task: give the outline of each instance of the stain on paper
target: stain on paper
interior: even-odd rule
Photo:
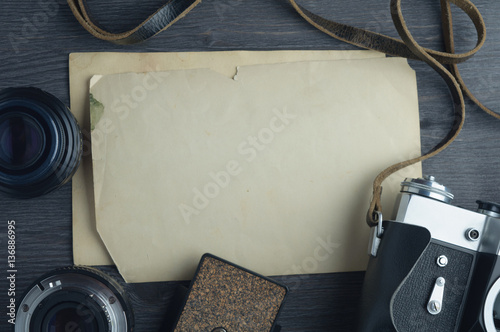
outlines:
[[[96,125],[104,114],[104,106],[101,102],[94,98],[93,94],[90,94],[89,98],[90,100],[90,106],[91,126],[91,131],[93,131],[94,130]]]

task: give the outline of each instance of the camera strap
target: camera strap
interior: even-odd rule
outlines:
[[[458,135],[464,124],[465,112],[464,93],[485,112],[499,119],[500,115],[492,111],[482,104],[469,90],[463,80],[456,65],[469,59],[483,46],[486,35],[486,28],[481,14],[472,2],[468,0],[441,0],[441,13],[443,34],[446,52],[437,51],[420,46],[413,37],[407,26],[402,13],[401,0],[391,0],[390,8],[393,21],[401,39],[399,39],[328,20],[311,12],[293,0],[289,0],[294,9],[308,22],[325,33],[335,38],[362,48],[379,51],[387,54],[426,62],[441,76],[446,83],[451,93],[454,105],[455,119],[452,127],[446,137],[429,152],[421,156],[392,165],[381,172],[375,179],[373,183],[373,195],[367,215],[367,222],[370,227],[378,224],[381,208],[382,183],[387,177],[401,169],[436,155],[450,145]],[[202,0],[170,0],[137,27],[129,31],[117,34],[108,32],[94,24],[85,5],[85,0],[67,0],[74,15],[84,28],[96,37],[105,40],[118,44],[131,44],[143,41],[166,29],[193,9]],[[477,32],[477,42],[474,48],[464,53],[455,53],[452,18],[450,2],[462,10],[471,20]]]
[[[183,17],[202,1],[200,0],[168,0],[168,2],[135,28],[126,32],[120,33],[112,33],[102,29],[94,23],[85,4],[86,0],[67,0],[71,10],[76,18],[84,28],[94,36],[100,39],[112,42],[116,44],[134,44],[145,40],[166,29]]]
[[[393,21],[401,40],[369,31],[334,22],[317,15],[297,4],[295,0],[289,0],[297,12],[307,21],[320,30],[335,38],[363,48],[379,51],[390,55],[423,61],[430,65],[445,81],[451,93],[454,105],[455,119],[452,128],[444,139],[429,152],[421,156],[392,165],[381,172],[375,179],[373,185],[373,195],[367,215],[367,222],[369,226],[376,226],[380,221],[382,183],[387,177],[401,169],[436,155],[450,145],[458,135],[463,126],[465,117],[465,107],[462,91],[483,110],[496,118],[500,118],[499,114],[495,113],[479,102],[466,86],[458,70],[457,64],[465,61],[472,57],[483,45],[486,37],[486,27],[481,15],[476,7],[468,0],[441,0],[441,12],[443,32],[446,52],[441,52],[420,46],[412,36],[405,22],[401,8],[401,0],[391,0],[390,8]],[[471,51],[459,54],[455,53],[451,10],[450,3],[454,4],[468,16],[474,25],[477,33],[477,44]]]

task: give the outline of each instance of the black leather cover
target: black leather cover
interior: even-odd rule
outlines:
[[[459,250],[449,247],[445,244],[438,244],[433,241],[426,249],[411,272],[394,294],[391,306],[393,322],[397,330],[403,332],[417,332],[421,331],[432,332],[451,332],[458,331],[462,311],[465,303],[465,299],[473,266],[475,253],[461,249]],[[431,315],[426,309],[436,281],[440,277],[445,279],[442,309],[438,315]],[[445,255],[449,262],[445,267],[438,266],[436,262],[440,255]]]
[[[363,287],[358,328],[359,332],[390,332],[395,331],[391,318],[390,308],[391,302],[391,298],[407,275],[408,275],[430,242],[431,238],[429,231],[425,228],[397,222],[385,221],[383,238],[380,244],[377,257],[371,257],[368,266]]]

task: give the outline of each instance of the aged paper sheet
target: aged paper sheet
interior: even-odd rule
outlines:
[[[144,72],[199,68],[209,68],[231,78],[235,73],[237,66],[244,65],[279,63],[303,61],[378,58],[384,57],[384,54],[370,51],[260,51],[235,51],[231,52],[136,53],[77,53],[71,54],[69,60],[70,82],[71,108],[81,127],[85,138],[83,162],[73,178],[73,247],[74,263],[84,265],[110,265],[114,264],[96,230],[94,206],[90,144],[89,83],[92,76],[96,74],[110,74],[130,72]]]
[[[267,65],[240,66],[229,77],[210,69],[183,70],[96,76],[92,79],[90,97],[95,212],[97,229],[112,259],[127,282],[139,282],[190,279],[203,252],[209,252],[266,275],[317,273],[362,270],[366,267],[368,232],[364,219],[370,196],[371,182],[378,172],[390,164],[418,155],[420,150],[417,95],[415,75],[403,58],[314,61]],[[386,184],[385,211],[388,216],[402,177],[421,175],[417,166],[399,173]]]

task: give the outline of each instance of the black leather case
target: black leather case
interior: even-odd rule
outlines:
[[[396,222],[385,221],[383,237],[378,250],[377,257],[371,257],[368,266],[363,287],[358,332],[387,331],[407,332],[412,331],[436,331],[445,332],[458,330],[459,318],[464,306],[466,293],[474,261],[474,253],[462,250],[431,240],[431,235],[428,230],[422,227]],[[440,276],[446,280],[442,311],[437,315],[431,315],[427,310],[427,305],[436,281]],[[436,262],[439,255],[446,255],[449,259],[449,264],[445,267],[438,266]]]

